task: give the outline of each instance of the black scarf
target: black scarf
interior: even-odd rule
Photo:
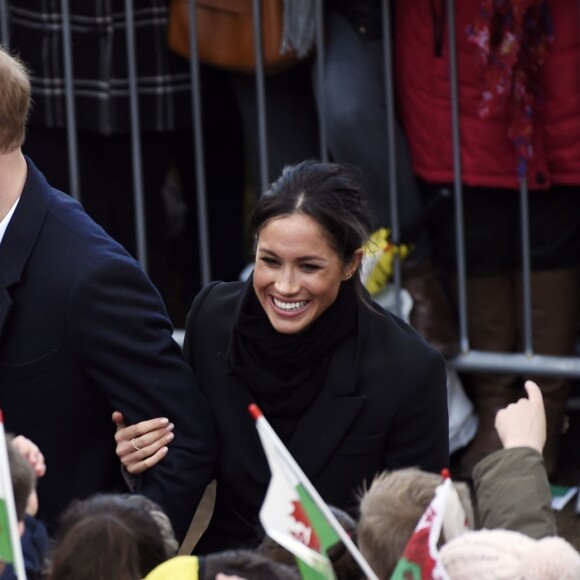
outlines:
[[[273,328],[253,289],[253,276],[250,276],[244,287],[229,343],[227,358],[228,369],[230,373],[240,378],[250,391],[282,440],[287,441],[293,432],[297,418],[312,403],[323,387],[331,354],[346,335],[355,330],[357,314],[357,298],[354,285],[356,280],[343,283],[333,304],[325,311],[303,332],[296,334],[281,334]]]

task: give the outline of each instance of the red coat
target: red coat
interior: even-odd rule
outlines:
[[[419,176],[431,183],[448,183],[453,181],[451,98],[449,79],[448,24],[443,0],[405,0],[397,4],[396,29],[396,87],[401,116],[409,140],[414,169]],[[528,169],[528,181],[530,189],[544,189],[554,185],[580,185],[580,86],[579,5],[577,0],[548,0],[554,28],[554,41],[548,45],[548,56],[540,74],[543,102],[538,106],[534,120],[533,157]],[[478,46],[468,40],[466,28],[477,21],[481,0],[455,0],[456,43],[458,60],[462,182],[467,185],[518,188],[516,152],[508,132],[511,117],[506,107],[483,120],[478,113],[484,87],[484,67],[480,59]]]

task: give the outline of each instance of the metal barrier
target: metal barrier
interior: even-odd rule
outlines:
[[[471,350],[468,337],[464,232],[463,227],[463,195],[461,175],[457,58],[454,35],[450,33],[449,44],[450,56],[453,152],[455,170],[454,191],[456,214],[457,274],[459,287],[458,306],[461,354],[449,360],[447,364],[461,372],[488,371],[530,375],[580,377],[580,360],[574,357],[543,356],[533,353],[532,342],[528,208],[528,190],[526,180],[522,179],[520,187],[523,298],[524,344],[522,353],[487,352]],[[206,183],[202,131],[202,108],[196,36],[196,23],[195,0],[188,0],[191,56],[191,78],[193,133],[196,175],[201,280],[204,285],[211,280],[210,255],[206,201]],[[127,60],[130,90],[130,108],[137,250],[137,258],[147,269],[147,258],[140,142],[139,109],[137,93],[133,0],[125,0],[127,50]],[[392,217],[391,229],[395,240],[399,239],[400,233],[394,126],[395,111],[390,29],[391,0],[382,0],[382,19],[384,44],[386,113],[385,122],[389,145],[388,166],[390,172],[389,192],[385,192],[385,201],[389,203]],[[81,200],[77,147],[72,50],[69,0],[61,0],[67,116],[67,134],[69,149],[71,194]],[[256,88],[260,168],[259,180],[263,190],[269,184],[266,115],[265,80],[262,53],[261,0],[252,0],[257,60]],[[324,49],[323,0],[316,0],[316,36],[318,56],[315,66],[316,78],[315,89],[319,91],[321,112],[319,116],[321,141],[321,159],[326,160],[328,156],[322,86],[324,71]],[[6,0],[0,0],[0,32],[3,44],[10,46],[9,9]],[[447,0],[448,27],[450,31],[455,31],[454,0]],[[401,267],[397,261],[395,272],[395,285],[401,286]]]
[[[467,309],[463,212],[461,169],[457,59],[455,39],[457,33],[455,23],[455,0],[447,0],[447,9],[449,33],[449,41],[453,127],[454,182],[456,211],[457,258],[457,272],[459,291],[459,319],[461,355],[449,360],[448,364],[459,371],[498,371],[517,374],[571,377],[580,377],[580,360],[574,357],[561,357],[534,354],[532,343],[529,216],[528,209],[528,190],[526,178],[520,178],[520,211],[522,255],[521,259],[523,307],[523,353],[498,353],[470,350],[467,329]]]

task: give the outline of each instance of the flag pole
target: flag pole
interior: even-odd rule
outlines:
[[[10,469],[8,460],[7,447],[2,410],[0,408],[0,499],[3,492],[6,507],[8,524],[8,530],[0,530],[0,534],[8,532],[12,555],[12,564],[18,580],[26,580],[26,576],[20,536],[18,529],[18,522],[16,512]]]
[[[251,403],[248,408],[249,412],[256,422],[268,435],[287,464],[294,473],[333,528],[341,540],[345,545],[361,569],[369,580],[377,580],[379,579],[346,532],[322,498],[286,448],[257,405]]]

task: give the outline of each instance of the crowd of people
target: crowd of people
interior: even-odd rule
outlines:
[[[150,0],[134,8],[139,71],[138,91],[149,276],[137,261],[134,231],[125,9],[110,2],[71,8],[81,204],[70,196],[61,2],[8,1],[11,50],[0,48],[0,406],[8,429],[11,470],[29,579],[166,578],[295,578],[301,573],[291,557],[265,537],[259,516],[271,475],[248,405],[256,403],[326,503],[332,506],[379,578],[404,577],[397,564],[450,464],[448,390],[445,358],[457,353],[454,205],[441,202],[431,216],[425,208],[455,186],[451,92],[456,79],[459,99],[470,347],[495,352],[514,352],[523,345],[518,189],[529,189],[533,348],[539,353],[565,356],[573,353],[577,333],[580,237],[576,224],[580,106],[570,96],[580,83],[578,6],[569,0],[469,1],[456,7],[456,31],[447,30],[446,2],[393,2],[394,34],[384,30],[381,0],[325,2],[324,76],[318,91],[311,91],[312,56],[287,71],[266,79],[271,183],[250,203],[248,235],[252,264],[246,279],[236,280],[246,258],[242,231],[245,152],[257,183],[257,148],[250,101],[256,97],[251,76],[203,67],[208,151],[209,225],[215,281],[201,288],[192,251],[196,230],[189,64],[166,47],[168,1]],[[477,373],[467,378],[480,422],[474,440],[459,454],[456,475],[473,483],[475,510],[467,486],[455,485],[460,524],[444,524],[439,546],[440,561],[451,579],[487,577],[499,568],[513,570],[511,578],[578,578],[580,555],[556,533],[548,480],[555,472],[569,384],[558,376],[525,381],[512,374]],[[377,304],[360,277],[373,230],[392,224],[389,169],[395,170],[403,235],[411,250],[403,265],[403,282],[414,302],[409,324]],[[183,348],[175,342],[168,312],[168,207],[162,196],[169,175],[177,174],[187,195],[183,299],[188,309]],[[208,486],[215,486],[215,501],[209,525],[192,551],[177,555]],[[396,67],[397,115],[386,117],[384,42],[392,42]],[[365,577],[347,551],[336,545],[328,552],[337,578]],[[325,115],[330,162],[317,161],[319,142],[315,121],[319,111]],[[285,2],[287,20],[313,15],[313,4]],[[457,40],[459,75],[452,80],[449,64],[449,34]],[[390,169],[386,122],[392,122],[397,164]],[[566,82],[557,71],[566,65],[575,70]]]
[[[532,380],[525,383],[526,397],[498,412],[494,425],[503,447],[478,463],[474,471],[474,495],[465,482],[455,482],[445,502],[443,521],[437,546],[438,558],[446,576],[431,575],[427,562],[434,557],[423,540],[416,549],[407,550],[414,540],[419,520],[427,514],[445,476],[412,467],[383,471],[374,477],[369,488],[360,494],[356,517],[334,506],[332,510],[340,524],[354,541],[378,579],[415,577],[420,578],[479,579],[574,580],[580,573],[580,554],[567,542],[559,537],[551,504],[551,493],[542,454],[546,439],[546,417],[541,390]],[[222,542],[223,547],[202,555],[183,555],[169,518],[157,503],[140,494],[118,493],[99,493],[84,499],[73,500],[62,514],[57,535],[50,542],[44,525],[37,517],[36,479],[46,472],[44,456],[32,441],[20,436],[8,441],[8,455],[28,580],[98,580],[112,578],[121,580],[208,579],[297,579],[301,577],[299,564],[293,555],[268,537],[252,536],[244,548],[233,548],[234,543]],[[339,542],[327,551],[337,580],[360,580],[367,578],[350,551]],[[15,579],[12,568],[0,565],[0,578]]]

